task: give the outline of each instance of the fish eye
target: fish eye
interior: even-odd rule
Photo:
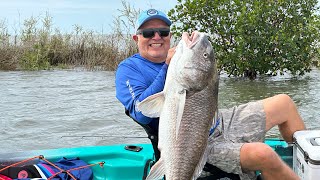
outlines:
[[[208,58],[208,53],[204,53],[203,56],[204,58]]]

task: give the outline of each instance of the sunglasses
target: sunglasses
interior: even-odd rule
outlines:
[[[156,32],[162,37],[167,37],[169,35],[170,31],[170,29],[168,28],[153,28],[149,29],[141,29],[137,30],[136,34],[138,35],[142,34],[144,38],[150,38],[154,37]]]

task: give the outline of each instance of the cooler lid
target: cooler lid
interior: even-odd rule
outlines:
[[[299,131],[294,134],[294,140],[296,145],[299,149],[304,155],[304,158],[308,163],[316,165],[320,165],[320,130],[307,130],[303,131]]]

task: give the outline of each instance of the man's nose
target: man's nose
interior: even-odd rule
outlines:
[[[161,37],[159,32],[155,32],[155,34],[153,38],[154,39],[161,39],[163,37]]]

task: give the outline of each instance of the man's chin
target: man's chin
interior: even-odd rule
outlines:
[[[162,53],[161,57],[160,55],[154,55],[154,54],[150,56],[150,60],[152,60],[154,62],[160,63],[165,61],[166,60],[166,56],[165,58]]]
[[[155,59],[165,59],[165,56],[163,54],[165,53],[152,53],[148,54],[151,55],[149,56]]]

